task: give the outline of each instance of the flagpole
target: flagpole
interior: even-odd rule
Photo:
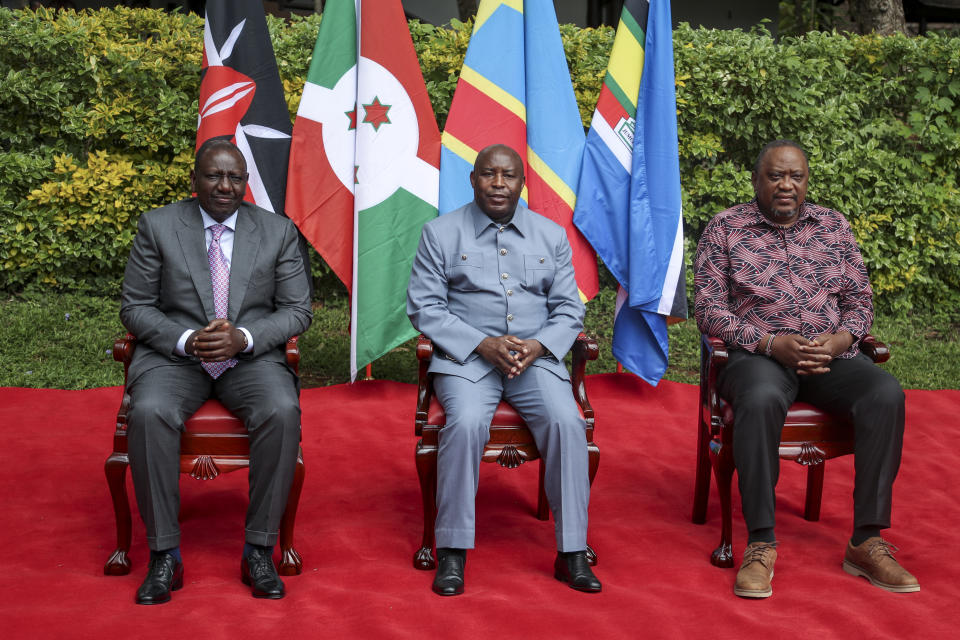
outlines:
[[[357,193],[360,187],[356,184],[354,188],[353,211],[353,232],[351,304],[350,339],[350,368],[351,382],[355,382],[358,371],[357,360],[357,349],[358,287],[358,202]],[[357,55],[356,59],[357,71],[356,94],[355,104],[358,104],[360,88],[361,44],[361,0],[355,0],[355,6],[357,41]]]

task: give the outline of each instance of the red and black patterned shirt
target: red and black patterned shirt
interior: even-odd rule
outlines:
[[[872,293],[865,266],[848,222],[840,213],[811,203],[803,203],[796,223],[790,227],[782,227],[765,219],[754,200],[719,213],[707,225],[699,242],[695,262],[695,312],[698,328],[703,333],[721,338],[727,345],[755,352],[763,336],[768,333],[776,335],[799,334],[811,340],[821,334],[847,330],[856,338],[850,349],[837,357],[850,358],[857,354],[859,340],[868,333],[873,319]]]

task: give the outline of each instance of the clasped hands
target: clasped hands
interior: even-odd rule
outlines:
[[[834,358],[848,349],[853,342],[854,338],[849,332],[844,331],[836,334],[824,333],[811,340],[797,334],[793,334],[776,336],[772,348],[771,355],[779,362],[786,367],[795,369],[798,375],[814,375],[828,372],[830,369],[828,365]]]
[[[475,349],[484,359],[493,364],[510,378],[520,375],[531,363],[544,354],[545,348],[537,339],[524,340],[512,335],[504,335],[502,336],[489,336],[483,339]]]
[[[203,362],[222,362],[232,358],[242,350],[245,335],[228,320],[223,318],[213,320],[205,327],[191,334],[184,347],[186,353],[197,357]]]

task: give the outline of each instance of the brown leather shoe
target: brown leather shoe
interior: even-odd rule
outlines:
[[[879,536],[869,538],[856,547],[848,542],[843,562],[843,570],[852,575],[865,577],[871,584],[885,590],[893,592],[914,592],[920,590],[920,586],[916,578],[906,570],[894,559],[893,554],[899,549]]]
[[[771,581],[774,574],[774,564],[777,557],[776,542],[755,542],[749,544],[744,551],[742,564],[737,574],[734,590],[735,595],[748,598],[766,598],[772,595]]]

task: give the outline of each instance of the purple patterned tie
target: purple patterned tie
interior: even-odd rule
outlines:
[[[229,269],[220,245],[220,238],[227,226],[220,224],[216,224],[211,227],[212,235],[212,240],[208,249],[208,258],[210,269],[216,318],[227,318],[229,298]],[[201,363],[204,368],[215,380],[229,368],[236,366],[238,360],[234,358],[221,362],[205,362]]]

